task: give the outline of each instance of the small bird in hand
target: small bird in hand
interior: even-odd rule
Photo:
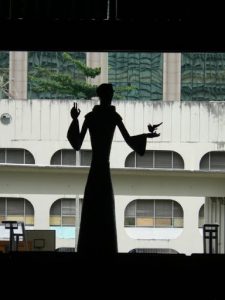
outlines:
[[[164,122],[161,122],[161,123],[153,125],[149,124],[148,127],[149,132],[153,133],[157,128],[159,126]]]

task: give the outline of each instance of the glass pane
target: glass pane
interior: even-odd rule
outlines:
[[[35,164],[34,157],[33,156],[29,151],[25,150],[25,164]]]
[[[154,218],[137,218],[136,221],[136,226],[141,227],[153,227],[154,225]]]
[[[92,151],[90,150],[81,150],[80,153],[81,163],[80,161],[81,166],[89,166],[91,165],[92,155]]]
[[[199,226],[200,228],[203,227],[203,226],[205,222],[204,216],[203,219],[201,216],[199,219]]]
[[[125,215],[126,217],[131,216],[135,217],[136,209],[136,201],[132,201],[132,202],[128,204],[125,210]]]
[[[62,150],[62,165],[76,165],[76,151],[72,150]]]
[[[23,215],[24,217],[24,200],[22,199],[11,198],[7,198],[7,215]]]
[[[74,215],[76,214],[75,207],[75,201],[77,200],[73,199],[62,199],[62,215]]]
[[[200,170],[209,170],[209,153],[208,153],[206,154],[202,157],[202,158],[200,162]]]
[[[125,167],[135,167],[135,153],[133,152],[129,154],[126,159],[125,163]]]
[[[178,153],[174,152],[172,152],[173,160],[173,168],[176,169],[184,169],[184,162],[182,158]]]
[[[57,201],[53,203],[50,209],[50,215],[57,215],[61,216],[61,200],[57,200]]]
[[[183,218],[174,218],[173,222],[174,222],[173,226],[179,228],[183,227]]]
[[[172,227],[172,219],[170,218],[156,218],[155,221],[155,227]]]
[[[137,217],[144,216],[153,217],[154,215],[154,200],[137,200],[136,203],[136,215]]]
[[[0,149],[0,163],[5,163],[6,162],[5,153],[5,149]]]
[[[200,218],[204,218],[204,205],[202,205],[199,211],[199,216]]]
[[[24,222],[24,216],[22,215],[7,215],[6,219],[7,221],[11,221]]]
[[[5,216],[0,215],[0,224],[1,222],[6,220]]]
[[[210,169],[213,170],[225,170],[225,152],[211,152],[210,155]]]
[[[125,224],[123,225],[128,226],[135,226],[135,218],[133,217],[125,217]]]
[[[34,216],[32,215],[26,215],[25,218],[25,225],[29,226],[33,226],[34,224]]]
[[[74,217],[70,216],[62,216],[62,226],[75,226],[75,215]]]
[[[29,201],[25,200],[25,214],[28,215],[34,215],[34,210],[33,206]]]
[[[176,217],[183,217],[183,210],[181,206],[178,202],[173,201],[173,216]]]
[[[53,165],[61,165],[62,163],[61,159],[62,153],[60,149],[59,151],[58,151],[55,153],[53,155],[51,159],[51,160],[50,164]]]
[[[51,215],[50,218],[50,226],[61,226],[61,216],[59,216]]]
[[[24,164],[25,163],[24,158],[24,150],[20,149],[7,149],[7,163],[22,164]]]
[[[136,157],[136,167],[143,168],[153,168],[153,151],[146,151],[144,155],[142,156],[141,156],[137,154]]]
[[[5,216],[5,206],[6,202],[5,198],[0,198],[0,215]]]
[[[172,152],[170,151],[155,151],[155,156],[154,167],[157,168],[172,168]]]
[[[155,216],[158,217],[172,217],[172,201],[170,200],[156,200],[155,203]]]

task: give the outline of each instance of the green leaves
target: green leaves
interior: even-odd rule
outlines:
[[[68,62],[72,65],[74,65],[75,69],[82,73],[85,77],[86,81],[79,78],[72,73],[69,68],[62,68],[56,69],[39,66],[33,67],[32,71],[30,71],[28,75],[28,79],[32,87],[32,91],[38,94],[43,93],[47,93],[49,96],[49,98],[60,99],[70,98],[75,99],[90,99],[96,96],[96,85],[93,85],[87,82],[87,78],[94,78],[101,73],[101,68],[91,68],[86,66],[83,62],[73,58],[69,53],[64,52],[62,57],[64,61],[60,63]]]

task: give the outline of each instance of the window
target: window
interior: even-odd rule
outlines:
[[[173,151],[165,151],[161,150],[157,151],[153,151],[147,150],[143,156],[141,156],[135,153],[136,152],[131,152],[127,157],[125,163],[125,167],[129,167],[150,168],[154,168],[173,169],[184,169],[184,162],[181,156],[177,153]]]
[[[71,199],[63,198],[65,199],[60,199],[53,203],[50,210],[50,226],[72,226],[74,227],[76,223],[76,199]]]
[[[91,162],[92,152],[91,150],[80,150],[79,152],[75,151],[72,149],[61,149],[63,150],[59,150],[53,154],[50,164],[53,165],[67,165],[86,166],[90,166]]]
[[[201,159],[200,164],[200,170],[213,170],[224,171],[225,169],[225,151],[214,151],[206,153]]]
[[[34,209],[32,205],[28,200],[21,198],[2,198],[1,196],[0,201],[0,222],[3,221],[13,221],[24,222],[25,225],[29,226],[33,226],[34,224]]]
[[[0,163],[4,163],[21,164],[35,164],[35,161],[33,155],[28,151],[24,149],[2,148],[0,148]]]
[[[218,53],[182,53],[181,72],[181,100],[186,101],[225,101],[225,76],[224,72],[225,66],[225,53]]]
[[[114,95],[114,99],[131,100],[162,100],[163,80],[163,57],[162,53],[130,52],[109,52],[108,55],[108,73],[109,81],[115,86],[115,90],[117,91]]]
[[[198,226],[199,228],[203,228],[204,222],[205,221],[204,218],[204,204],[203,204],[200,209],[199,212],[199,217]]]
[[[180,204],[175,201],[171,200],[166,200],[168,199],[162,200],[135,200],[128,204],[125,210],[125,218],[124,227],[153,227],[157,228],[161,227],[168,228],[178,228],[183,227],[183,210]]]

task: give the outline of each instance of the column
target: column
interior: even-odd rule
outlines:
[[[87,56],[86,61],[87,66],[94,68],[99,67],[101,68],[101,72],[100,75],[99,75],[94,78],[90,78],[88,79],[88,83],[95,85],[98,85],[102,83],[107,83],[108,81],[108,53],[106,52],[87,52]]]
[[[27,65],[28,53],[24,51],[12,51],[10,52],[9,67],[9,98],[14,99],[27,100],[27,69],[28,69]]]
[[[163,62],[163,100],[166,101],[180,101],[181,95],[181,53],[164,53]]]

